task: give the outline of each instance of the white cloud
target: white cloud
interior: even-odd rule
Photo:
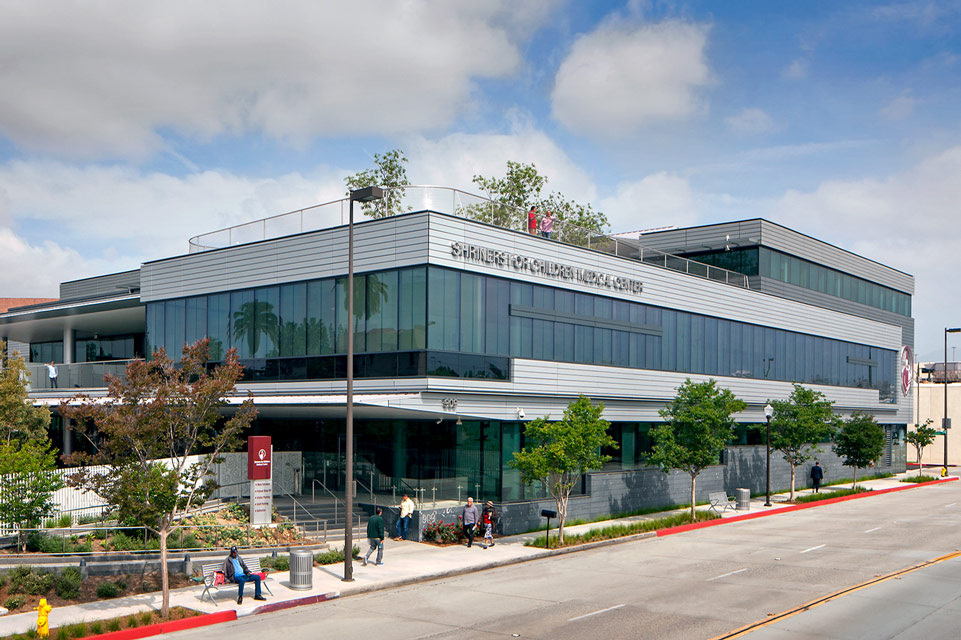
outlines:
[[[609,218],[613,232],[631,231],[672,225],[677,226],[688,226],[698,223],[698,212],[694,194],[686,179],[674,174],[659,172],[645,177],[638,181],[622,183],[617,188],[613,196],[600,200],[599,207]]]
[[[745,108],[736,114],[725,118],[726,125],[733,131],[740,134],[756,134],[769,132],[775,129],[774,123],[770,116],[762,109],[758,108]]]
[[[782,75],[787,78],[792,79],[801,79],[806,77],[808,73],[808,61],[801,59],[795,59],[783,70]]]
[[[3,227],[0,231],[0,297],[59,297],[59,283],[63,281],[94,275],[93,266],[75,251],[52,242],[47,242],[37,245],[32,245],[14,233],[12,229]]]
[[[477,79],[500,77],[516,72],[522,60],[516,42],[547,17],[552,0],[518,11],[506,0],[465,5],[454,9],[439,0],[401,3],[379,0],[356,3],[276,3],[254,0],[240,6],[222,2],[190,2],[182,0],[147,5],[111,0],[90,5],[62,1],[20,4],[6,8],[0,28],[0,133],[25,149],[85,156],[144,156],[162,148],[166,131],[203,139],[223,134],[261,133],[296,144],[317,135],[392,134],[441,128],[451,122],[470,98]]]
[[[916,277],[916,294],[913,314],[917,321],[916,340],[920,359],[929,358],[936,353],[941,328],[961,319],[961,300],[957,295],[957,279],[961,269],[957,220],[957,204],[961,199],[961,144],[928,158],[910,170],[884,179],[868,179],[853,181],[826,181],[814,192],[789,191],[771,211],[774,219],[796,229],[830,241],[862,255],[910,273]]]
[[[701,25],[671,20],[660,23],[628,27],[609,21],[594,31],[578,38],[558,71],[552,96],[552,115],[571,131],[607,138],[636,133],[643,125],[653,122],[685,119],[706,110],[706,102],[697,91],[712,82],[705,54],[708,28]]]
[[[918,102],[916,99],[911,96],[909,92],[904,92],[887,103],[880,111],[880,115],[885,119],[891,121],[900,121],[910,116]]]

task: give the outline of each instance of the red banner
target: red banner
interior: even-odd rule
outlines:
[[[271,479],[271,436],[250,436],[248,439],[248,479],[253,480],[264,480]]]

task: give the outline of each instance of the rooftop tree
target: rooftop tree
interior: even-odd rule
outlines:
[[[408,161],[403,151],[399,149],[394,149],[383,154],[374,154],[374,167],[345,178],[349,196],[351,191],[371,186],[378,186],[386,189],[383,199],[370,202],[359,203],[363,212],[373,218],[380,218],[404,213],[403,199],[405,194],[405,187],[410,185],[406,172],[405,166]]]
[[[852,489],[856,488],[856,476],[858,468],[866,468],[879,459],[882,454],[885,441],[883,429],[878,425],[873,416],[861,413],[855,412],[843,425],[835,438],[833,449],[836,454],[844,459],[843,465],[853,467],[854,473]]]
[[[720,389],[714,379],[698,383],[687,379],[677,391],[675,398],[667,407],[659,412],[666,421],[653,427],[651,433],[654,445],[651,460],[666,473],[673,469],[682,470],[691,476],[691,519],[695,519],[695,496],[696,478],[707,466],[719,464],[720,454],[732,438],[734,421],[732,415],[745,409],[747,404],[736,397],[729,389]]]
[[[558,544],[562,546],[569,498],[573,489],[585,473],[599,469],[612,458],[600,453],[601,447],[617,447],[616,443],[608,433],[610,423],[602,418],[603,404],[593,405],[588,397],[582,395],[569,404],[561,420],[552,423],[548,418],[538,418],[527,423],[524,429],[525,448],[515,454],[509,465],[521,472],[521,479],[527,486],[539,481],[543,483],[556,503],[559,520]]]
[[[775,411],[771,421],[771,448],[781,452],[791,468],[790,501],[794,500],[797,467],[812,458],[813,454],[823,451],[817,447],[817,443],[830,440],[839,427],[841,420],[832,410],[833,401],[827,401],[822,393],[806,388],[799,384],[794,384],[794,388],[787,401],[774,400],[770,402]]]
[[[226,420],[220,416],[243,373],[235,349],[228,350],[221,364],[209,371],[209,339],[184,347],[181,360],[176,363],[160,348],[150,361],[136,360],[127,365],[125,377],[106,376],[108,390],[106,398],[95,399],[80,395],[59,405],[62,415],[76,419],[78,433],[87,440],[93,453],[75,453],[70,460],[82,468],[70,478],[72,483],[92,491],[117,508],[123,523],[145,526],[159,537],[163,597],[161,615],[167,616],[169,609],[169,580],[167,562],[167,540],[174,524],[192,509],[202,505],[216,487],[211,475],[212,466],[222,453],[237,449],[241,443],[241,434],[257,415],[250,396]],[[108,465],[114,470],[107,474],[90,472],[90,465]]]

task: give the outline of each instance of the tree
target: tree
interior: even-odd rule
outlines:
[[[221,454],[239,447],[241,434],[257,415],[252,400],[249,396],[229,419],[223,420],[220,415],[243,372],[235,348],[228,351],[222,364],[208,372],[209,340],[205,339],[184,347],[181,362],[175,363],[160,348],[150,361],[136,360],[128,364],[125,377],[105,376],[108,385],[107,398],[94,399],[81,395],[60,405],[62,415],[78,420],[78,433],[90,443],[94,453],[77,453],[70,460],[83,468],[70,478],[72,484],[91,490],[110,504],[117,506],[122,521],[145,526],[159,537],[163,597],[161,613],[165,617],[169,611],[169,580],[167,564],[167,539],[173,525],[191,509],[202,505],[217,486],[210,476],[211,468]],[[105,474],[91,473],[87,467],[94,464],[110,465],[113,471]]]
[[[29,400],[27,388],[30,373],[25,364],[23,358],[18,355],[8,355],[5,341],[0,341],[0,441],[9,444],[15,441],[42,440],[47,438],[50,421],[50,412],[46,407],[33,405]]]
[[[937,431],[933,428],[929,426],[934,420],[928,418],[922,425],[915,425],[915,430],[907,433],[905,438],[908,443],[915,447],[917,454],[919,470],[918,476],[922,476],[922,456],[924,448],[930,445],[934,442]]]
[[[18,527],[19,543],[23,546],[25,542],[23,530],[39,526],[44,518],[54,514],[56,507],[52,495],[64,485],[59,476],[52,473],[56,466],[56,454],[51,447],[48,434],[51,414],[46,407],[34,406],[29,400],[27,388],[29,372],[21,356],[7,354],[6,342],[0,341],[0,521]]]
[[[410,185],[407,177],[405,165],[408,161],[403,151],[399,149],[395,149],[382,154],[374,154],[374,168],[365,170],[344,179],[350,196],[351,191],[370,186],[378,186],[386,189],[383,199],[370,202],[359,203],[363,212],[373,218],[380,218],[399,214],[412,209],[404,209],[403,200],[405,193],[405,187]]]
[[[40,527],[42,520],[55,514],[58,506],[53,497],[54,492],[65,486],[60,476],[55,473],[57,454],[47,439],[32,439],[21,442],[13,441],[0,444],[0,522],[12,525],[18,529],[18,544],[26,551],[26,539],[25,530]]]
[[[514,230],[526,230],[526,210],[534,204],[542,213],[550,209],[557,216],[556,231],[557,237],[566,242],[585,245],[591,234],[605,233],[609,223],[607,218],[603,213],[595,211],[588,205],[581,205],[555,192],[544,198],[541,193],[550,179],[539,174],[535,165],[508,161],[506,175],[501,178],[490,178],[475,174],[473,181],[493,201],[494,205],[472,205],[467,212],[472,218]]]
[[[704,468],[719,463],[720,454],[733,436],[733,414],[746,409],[746,403],[739,399],[729,389],[719,389],[714,378],[698,384],[688,379],[678,389],[677,395],[668,407],[659,412],[665,422],[654,426],[651,432],[654,444],[651,459],[666,473],[673,469],[685,471],[691,476],[691,518],[695,519],[695,494],[696,478]]]
[[[616,443],[608,433],[609,422],[601,418],[604,404],[593,405],[588,397],[582,395],[569,404],[560,421],[551,422],[546,418],[538,418],[527,423],[524,430],[525,446],[523,450],[515,453],[509,465],[521,472],[521,480],[529,486],[537,481],[543,482],[556,504],[559,517],[559,544],[563,544],[564,528],[570,494],[583,474],[598,469],[612,458],[600,453],[601,447],[617,447]]]
[[[799,384],[794,384],[794,388],[788,400],[784,401],[775,400],[770,402],[775,411],[771,421],[771,448],[781,452],[791,468],[790,500],[794,501],[796,472],[797,467],[811,458],[813,454],[822,451],[815,444],[830,439],[839,427],[840,418],[832,412],[833,401],[827,401],[822,393],[806,388]]]
[[[885,438],[883,430],[870,415],[855,412],[843,425],[836,436],[833,451],[844,460],[843,465],[852,467],[854,471],[854,476],[852,488],[856,488],[856,477],[857,469],[867,467],[880,458],[885,442]]]

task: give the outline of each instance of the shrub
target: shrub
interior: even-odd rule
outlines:
[[[460,542],[463,538],[463,529],[454,522],[446,524],[442,521],[427,525],[424,529],[424,536],[427,541],[435,541],[443,543],[449,543]]]
[[[80,622],[69,625],[65,628],[69,630],[69,636],[72,638],[84,638],[87,634],[87,626],[85,622]]]
[[[119,591],[121,592],[125,591],[128,587],[128,584],[123,580],[119,580],[114,583]]]
[[[144,540],[140,537],[129,536],[123,531],[117,531],[109,538],[109,545],[111,549],[118,551],[123,551],[144,550]]]
[[[145,611],[141,613],[140,618],[141,624],[145,626],[151,624],[153,620],[154,615],[154,611]]]
[[[25,602],[25,598],[22,596],[10,596],[3,602],[3,606],[9,610],[14,610],[20,608]]]
[[[900,482],[917,483],[929,482],[937,480],[938,478],[932,476],[924,475],[918,476],[909,476],[901,479]]]
[[[121,630],[121,620],[118,618],[114,618],[107,621],[106,625],[107,631],[114,632]]]
[[[64,626],[56,629],[56,640],[69,640],[72,638],[71,634],[71,630],[69,626]]]
[[[104,629],[102,621],[95,621],[90,623],[89,630],[92,635],[101,635]]]
[[[104,598],[104,599],[117,597],[119,591],[115,583],[103,582],[97,586],[96,592],[97,598]]]
[[[130,615],[127,619],[127,628],[135,628],[139,626],[139,623],[136,615]]]
[[[857,489],[842,489],[819,493],[814,493],[796,497],[795,503],[807,503],[834,498],[869,492],[872,490],[858,486]]]
[[[289,556],[279,555],[277,557],[267,556],[261,559],[261,565],[263,567],[270,568],[276,571],[289,571],[290,565]]]
[[[337,549],[332,549],[327,551],[315,554],[314,559],[317,564],[324,565],[335,564],[344,561],[344,555],[343,550]],[[353,549],[352,557],[358,557],[360,553],[359,547],[355,545]]]
[[[592,529],[582,534],[575,534],[565,533],[565,546],[569,546],[582,543],[616,538],[688,524],[692,522],[690,512],[686,512],[649,520],[643,520],[626,524],[620,524],[598,529]],[[696,521],[708,521],[720,518],[719,515],[710,512],[698,511]],[[532,546],[545,548],[547,543],[546,536],[541,536],[526,542],[524,546]],[[556,534],[550,537],[550,548],[558,548],[558,538]]]
[[[79,597],[81,580],[79,569],[71,566],[60,575],[54,578],[54,586],[56,594],[65,600],[73,600]]]
[[[32,595],[43,595],[47,593],[53,584],[53,580],[54,576],[48,572],[35,570],[31,567],[22,565],[14,568],[10,574],[10,593],[24,593]]]

